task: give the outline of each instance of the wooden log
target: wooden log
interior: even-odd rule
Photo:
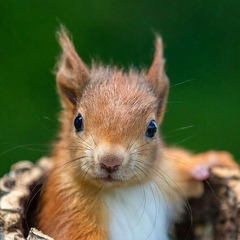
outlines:
[[[210,178],[205,183],[205,190],[203,195],[198,199],[190,199],[189,202],[192,211],[191,213],[192,217],[189,217],[189,212],[186,212],[182,222],[176,224],[176,231],[177,239],[202,240],[240,240],[240,169],[229,169],[216,167],[212,169]]]
[[[205,187],[205,193],[198,199],[190,199],[188,210],[183,218],[182,222],[176,224],[175,239],[204,240],[240,240],[240,169],[228,169],[215,167],[212,171],[210,178],[204,183]],[[28,199],[32,197],[31,193],[36,196],[41,187],[42,180],[52,166],[51,160],[47,158],[42,158],[36,165],[28,161],[23,161],[13,165],[10,172],[0,179],[0,240],[53,240],[53,239],[34,228],[28,228],[34,226],[34,217],[37,204],[37,197],[34,198],[36,202],[29,205]]]
[[[215,214],[213,217],[214,240],[240,240],[240,173],[239,169],[233,169],[231,170],[227,169],[215,168],[212,172],[211,183],[217,196],[218,197],[213,199],[213,205],[216,207]]]
[[[30,193],[30,189],[39,182],[43,178],[45,174],[51,167],[51,161],[46,158],[42,158],[36,165],[28,161],[22,161],[17,163],[13,165],[10,172],[0,179],[0,239],[7,240],[21,240],[26,239],[27,234],[25,226],[26,221],[25,214],[26,202]],[[29,239],[35,239],[30,237],[34,235],[37,236],[34,231],[30,231]],[[42,237],[34,238],[41,240],[50,238],[40,236]]]
[[[49,237],[41,232],[34,228],[31,228],[29,232],[29,236],[28,234],[27,240],[53,240],[53,238]]]

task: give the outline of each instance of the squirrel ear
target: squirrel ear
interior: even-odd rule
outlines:
[[[157,34],[155,42],[155,52],[153,61],[151,66],[148,72],[147,79],[150,84],[154,90],[156,94],[158,99],[158,103],[157,116],[158,124],[160,124],[163,118],[165,110],[165,107],[168,95],[169,86],[169,82],[164,70],[165,61],[163,57],[163,45],[161,37],[160,38]]]
[[[85,86],[90,78],[89,72],[87,68],[78,55],[75,49],[73,44],[70,39],[66,30],[62,25],[57,35],[58,40],[63,51],[60,60],[57,65],[57,75],[56,73],[57,84],[64,106],[71,109],[75,108],[81,96],[82,91]]]

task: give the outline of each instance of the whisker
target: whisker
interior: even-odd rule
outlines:
[[[135,170],[133,170],[134,176],[135,176],[137,180],[139,185],[143,191],[143,199],[137,211],[137,212],[140,211],[140,210],[143,204],[143,210],[139,219],[133,228],[133,229],[138,225],[142,218],[144,213],[144,211],[146,207],[146,194],[145,190],[140,181],[138,177],[139,175],[141,178],[141,174],[140,174]],[[136,173],[138,174],[135,174]]]
[[[78,141],[79,144],[69,144],[68,147],[73,147],[77,149],[79,149],[77,148],[85,150],[86,149],[90,151],[94,151],[93,150],[90,146],[90,144],[85,141],[86,142],[82,141],[84,142],[81,141]]]
[[[89,131],[89,134],[91,137],[96,147],[97,147],[97,145],[93,136]]]
[[[166,173],[162,171],[160,170],[162,169],[153,169],[143,168],[148,172],[147,176],[151,176],[153,175],[159,178],[165,182],[170,188],[173,191],[180,195],[183,200],[184,200],[184,204],[190,218],[190,221],[191,223],[188,235],[190,235],[192,227],[193,222],[192,217],[192,213],[190,205],[187,199],[182,192],[180,188],[174,180]],[[152,165],[148,163],[139,160],[135,160],[140,164],[140,167],[142,164],[142,167],[145,166],[151,167]],[[164,197],[165,201],[166,202],[165,196],[164,195],[155,179],[152,177],[150,177],[151,181],[153,181],[158,188],[161,192],[163,197]],[[170,184],[168,180],[166,179],[170,180],[172,184]],[[175,187],[173,189],[172,183]],[[167,177],[167,179],[165,178]]]
[[[64,167],[69,166],[74,162],[81,159],[87,158],[87,156],[82,156],[77,158],[76,158],[69,161],[59,166],[55,166],[55,171],[62,171],[62,168],[66,168]],[[35,198],[39,193],[40,192],[42,192],[42,190],[44,187],[44,185],[42,185],[36,192],[33,196],[32,195],[30,200],[29,198],[29,200],[26,207],[26,214],[27,214],[31,205]],[[46,175],[45,173],[43,177],[42,177],[31,191],[32,192],[34,192],[39,186],[39,184],[41,184],[46,181],[47,178],[49,174],[49,171]],[[27,227],[29,227],[27,221],[26,223]],[[85,164],[88,163],[87,161]],[[78,170],[79,172],[79,167]],[[71,167],[73,167],[72,165]]]
[[[46,176],[45,176],[43,177],[36,183],[35,184],[34,188],[31,191],[30,195],[31,197],[32,198],[28,199],[26,208],[25,212],[25,216],[27,216],[31,205],[36,196],[40,193],[40,197],[41,195],[42,190],[43,186],[42,183],[44,182],[42,181],[46,179]],[[24,220],[25,223],[27,228],[30,229],[30,227],[27,220],[27,217],[25,217]],[[31,195],[34,191],[35,192],[34,195]],[[38,211],[38,205],[37,207],[37,213]],[[42,185],[42,186],[41,187],[38,186],[41,185]],[[38,187],[40,188],[38,189],[37,189]]]
[[[141,135],[141,133],[140,133],[137,138],[134,138],[136,139],[131,142],[130,143],[126,149],[126,151],[125,152],[132,148],[132,147],[134,144],[138,139]]]
[[[43,116],[43,119],[51,121],[58,124],[59,122],[55,119],[50,118],[46,116]]]
[[[85,146],[83,147],[75,146],[72,146],[68,147],[62,149],[74,151],[80,150],[85,151],[86,150],[91,151],[91,149]]]
[[[178,158],[177,157],[176,155],[172,154],[167,154],[171,156],[166,159],[169,161],[175,161],[173,162],[177,161],[184,165],[190,169],[192,168],[192,165],[186,161],[182,160]],[[203,180],[207,185],[211,191],[211,192],[216,199],[218,199],[218,198],[215,192],[210,183],[206,178],[205,180]]]
[[[192,136],[185,138],[180,141],[175,144],[178,145],[179,145],[187,141],[188,141],[194,137]]]
[[[136,155],[139,156],[137,155],[142,156],[140,155],[146,156],[146,151],[151,150],[150,148],[143,148],[135,152],[132,152],[128,155],[132,156]],[[152,152],[150,156],[153,155],[154,155]],[[149,157],[149,152],[148,155]]]
[[[82,177],[82,182],[84,182],[84,180],[85,180],[89,170],[91,168],[91,164],[89,162],[89,166],[88,164],[84,170],[85,172],[83,176]]]
[[[85,141],[85,145],[86,143],[88,147],[89,148],[93,151],[94,151],[93,148],[92,148],[90,143],[89,143],[83,138],[79,135],[78,134],[78,138],[80,138],[84,143]],[[82,143],[82,142],[81,141],[81,143]]]
[[[31,150],[40,151],[45,152],[44,150],[40,150],[32,148],[29,147],[33,146],[37,146],[39,145],[37,144],[21,144],[23,145],[18,145],[4,151],[0,153],[0,156],[4,155],[14,150],[21,148],[23,148]],[[39,144],[40,147],[42,145],[40,144]]]
[[[133,151],[137,150],[142,147],[149,144],[151,142],[147,142],[133,149]]]
[[[64,167],[72,163],[77,161],[88,157],[89,156],[80,156],[82,157],[78,157],[66,162],[67,163],[65,163],[60,167]]]
[[[170,86],[170,88],[171,88],[182,85],[183,84],[194,81],[196,79],[188,79],[190,80],[186,80],[182,82],[174,84],[175,85]]]
[[[157,202],[156,200],[155,193],[150,183],[147,180],[147,185],[148,185],[152,194],[154,200],[154,204],[156,211],[154,222],[152,229],[147,238],[148,239],[151,235],[153,232],[155,227],[156,227],[158,212]],[[135,167],[141,172],[144,177],[145,175],[145,178],[149,179],[148,175],[138,166],[136,165]],[[161,192],[165,202],[165,203],[168,208],[168,205],[165,197],[163,193],[159,187],[157,189]],[[154,179],[152,178],[151,177],[151,182],[155,185],[153,186],[158,186],[158,185]],[[139,172],[138,173],[139,175]],[[158,191],[157,192],[158,194]]]
[[[182,127],[166,132],[168,133],[165,134],[169,134],[174,133],[178,131],[185,130],[190,128],[194,128],[196,126],[194,125],[190,125]]]

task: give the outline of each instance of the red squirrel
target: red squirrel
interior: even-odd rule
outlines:
[[[62,54],[57,66],[56,78],[58,90],[62,105],[62,110],[60,118],[61,126],[59,135],[60,139],[55,145],[52,155],[53,167],[49,174],[41,195],[39,209],[37,228],[57,240],[146,240],[169,240],[168,231],[171,224],[180,214],[187,198],[200,196],[203,191],[203,185],[201,180],[208,179],[210,168],[216,165],[230,167],[237,166],[229,153],[211,151],[195,155],[182,149],[172,148],[167,148],[164,144],[158,129],[163,119],[169,90],[169,82],[164,70],[163,45],[160,37],[156,35],[154,59],[149,69],[139,71],[131,68],[127,72],[119,68],[95,63],[89,69],[78,55],[66,30],[62,27],[58,34],[58,39],[62,49]]]

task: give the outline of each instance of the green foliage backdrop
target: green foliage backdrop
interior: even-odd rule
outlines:
[[[191,0],[130,0],[126,1],[96,0],[78,0],[72,1],[60,0],[43,1],[27,0],[0,0],[0,123],[0,176],[8,170],[10,165],[19,160],[28,159],[33,161],[37,160],[40,156],[48,154],[52,141],[56,139],[57,119],[57,113],[60,108],[55,89],[55,83],[52,71],[60,50],[55,38],[55,33],[60,23],[64,23],[72,34],[77,50],[86,63],[90,63],[92,57],[100,59],[105,63],[112,63],[125,67],[132,65],[136,67],[149,66],[153,52],[154,31],[160,33],[163,37],[165,45],[165,56],[167,60],[167,73],[171,81],[171,90],[167,112],[162,129],[165,141],[171,144],[185,147],[193,151],[204,151],[210,149],[227,150],[233,153],[238,160],[240,156],[239,137],[240,105],[240,21],[239,17],[240,7],[240,0]]]

